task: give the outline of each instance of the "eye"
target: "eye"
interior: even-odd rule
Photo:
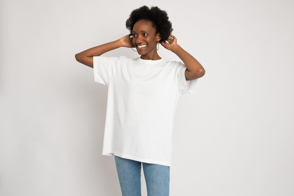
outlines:
[[[131,34],[130,37],[131,38],[135,37],[136,35],[135,34]],[[147,33],[143,33],[144,36],[145,34],[148,35]]]

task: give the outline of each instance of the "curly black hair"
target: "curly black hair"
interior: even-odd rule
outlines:
[[[146,20],[151,21],[153,25],[152,25],[156,32],[155,34],[160,33],[161,39],[159,42],[166,41],[173,31],[172,24],[168,19],[169,19],[168,15],[166,11],[162,10],[156,6],[152,6],[150,10],[146,5],[145,5],[141,7],[132,11],[129,17],[126,21],[126,28],[130,30],[130,33],[132,33],[133,27],[137,21],[141,20],[142,19]]]

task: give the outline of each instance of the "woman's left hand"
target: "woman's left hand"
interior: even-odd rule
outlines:
[[[173,51],[174,47],[175,49],[177,45],[177,39],[174,35],[170,35],[167,40],[169,42],[163,42],[162,40],[161,44],[163,47],[169,50]]]

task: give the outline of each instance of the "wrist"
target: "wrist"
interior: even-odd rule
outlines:
[[[115,41],[114,41],[117,47],[123,47],[123,44],[121,40],[119,39]]]
[[[176,44],[178,45],[176,45],[172,48],[172,52],[176,53],[181,47],[179,46],[181,45]]]

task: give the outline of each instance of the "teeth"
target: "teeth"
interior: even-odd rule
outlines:
[[[145,47],[147,45],[143,45],[141,46],[137,46],[140,48]]]

